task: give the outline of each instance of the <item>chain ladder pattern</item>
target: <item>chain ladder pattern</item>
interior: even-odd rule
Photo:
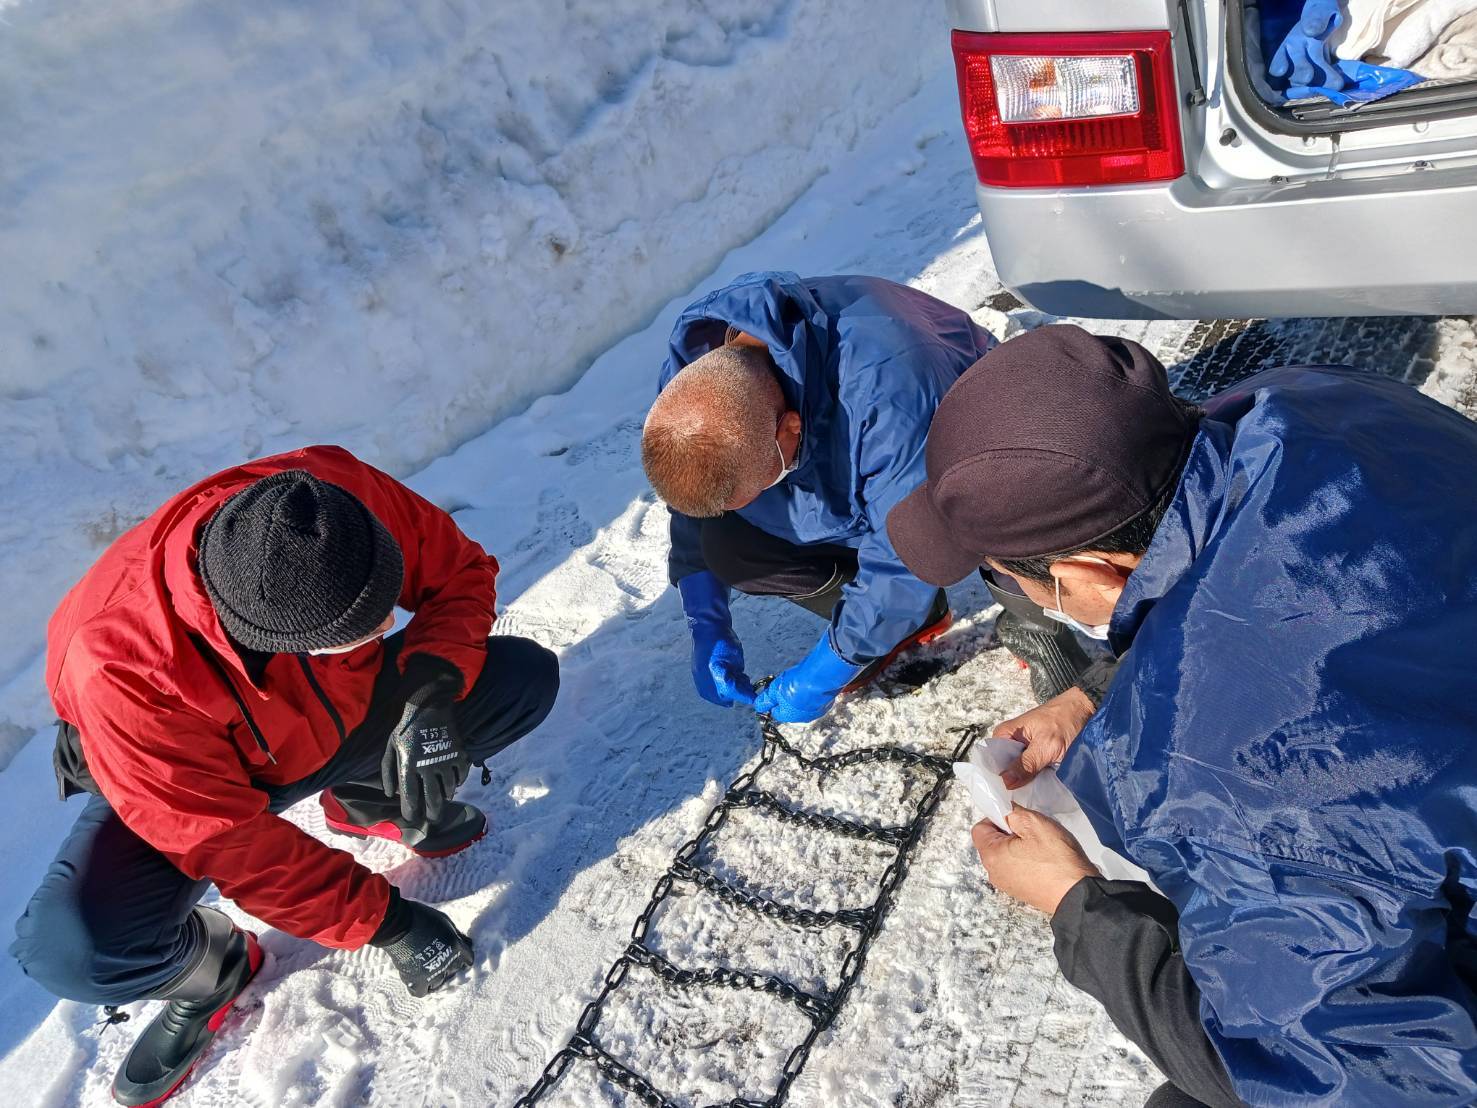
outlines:
[[[763,1100],[737,1098],[705,1108],[781,1108],[818,1039],[832,1026],[846,998],[861,975],[870,946],[880,930],[895,893],[904,878],[910,858],[952,778],[951,762],[963,759],[978,734],[976,727],[954,729],[963,734],[949,758],[891,747],[864,748],[833,755],[805,756],[786,739],[771,720],[760,720],[764,745],[756,764],[732,782],[724,797],[709,813],[697,835],[679,849],[669,870],[657,881],[651,897],[633,927],[629,945],[607,974],[601,991],[584,1009],[570,1042],[553,1057],[532,1087],[515,1104],[515,1108],[532,1108],[557,1085],[576,1058],[590,1062],[604,1078],[646,1108],[679,1108],[646,1078],[601,1048],[594,1035],[607,1002],[636,966],[680,988],[721,987],[767,993],[793,1004],[809,1018],[809,1031],[788,1056],[774,1094]],[[736,809],[753,808],[783,822],[894,847],[896,854],[884,872],[875,898],[870,907],[825,911],[796,907],[744,889],[704,869],[694,860]],[[813,994],[772,975],[738,969],[682,969],[644,943],[655,912],[679,883],[700,887],[728,904],[808,930],[837,926],[853,929],[858,937],[843,962],[837,987],[828,995]],[[839,769],[869,763],[890,763],[933,773],[934,781],[904,826],[880,826],[794,808],[774,794],[753,786],[757,775],[781,753],[822,776]]]

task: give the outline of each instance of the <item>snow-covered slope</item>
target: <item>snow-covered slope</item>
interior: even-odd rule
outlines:
[[[708,707],[690,688],[685,627],[665,577],[666,513],[647,488],[639,466],[638,433],[671,320],[689,299],[741,271],[769,266],[893,276],[972,308],[1000,292],[971,202],[969,163],[952,125],[952,82],[945,72],[765,232],[664,308],[649,327],[613,345],[567,395],[546,397],[410,478],[502,559],[500,631],[532,636],[561,654],[561,701],[540,730],[490,762],[492,785],[470,784],[464,795],[488,810],[492,832],[478,847],[445,861],[414,860],[388,842],[348,847],[412,896],[441,904],[475,940],[479,968],[456,990],[413,1001],[378,951],[334,952],[267,931],[268,965],[179,1102],[181,1108],[510,1106],[567,1036],[676,847],[693,835],[723,787],[758,748],[753,714]],[[957,787],[947,795],[834,1033],[822,1040],[789,1101],[793,1108],[892,1108],[1141,1104],[1153,1072],[1092,1004],[1056,975],[1045,922],[990,891],[968,845],[968,801]],[[750,994],[674,995],[634,975],[608,1028],[611,1042],[687,1107],[768,1093],[797,1030],[790,1013]],[[982,652],[992,617],[978,584],[955,593],[960,625],[945,641],[963,668],[912,697],[855,699],[803,738],[838,748],[885,742],[937,750],[954,744],[947,728],[1001,719],[1026,707],[1025,678],[1001,652]],[[27,1087],[37,1108],[105,1108],[112,1073],[152,1005],[134,1005],[135,1021],[99,1035],[96,1008],[52,1000],[0,958],[0,1088]],[[680,965],[741,964],[820,986],[837,972],[835,937],[758,926],[706,896],[684,896],[656,924],[653,941]],[[865,902],[878,880],[876,858],[739,818],[723,843],[721,864],[819,907]],[[45,743],[33,741],[0,777],[0,806],[32,829],[26,838],[0,835],[0,937],[6,934],[76,809],[49,798]],[[822,624],[781,601],[739,598],[734,610],[754,674],[773,672],[810,648]],[[839,773],[803,803],[884,823],[896,818],[897,786],[885,774]],[[547,1103],[561,1108],[623,1105],[580,1070]],[[1006,314],[981,306],[978,321],[1003,333],[1016,326]],[[313,834],[325,834],[316,802],[292,812]],[[1173,340],[1184,327],[1156,324],[1153,341]]]
[[[13,633],[0,638],[0,766],[43,714],[34,633],[66,587],[108,541],[182,483],[241,458],[313,441],[338,441],[395,473],[406,473],[540,396],[569,386],[593,357],[758,232],[928,75],[948,68],[943,0],[901,5],[863,0],[358,0],[351,4],[312,0],[0,1],[0,443],[0,583]]]
[[[661,873],[758,745],[752,714],[710,708],[691,691],[680,608],[665,581],[666,518],[640,474],[638,432],[668,327],[687,301],[747,268],[786,267],[812,272],[864,271],[906,281],[974,311],[977,321],[1005,337],[1042,321],[1000,289],[972,204],[970,164],[956,125],[947,72],[887,121],[771,227],[666,306],[649,327],[614,344],[568,394],[544,398],[410,478],[503,560],[501,631],[533,636],[561,654],[561,701],[541,730],[489,762],[494,781],[463,794],[489,812],[492,831],[477,847],[447,861],[415,860],[388,842],[354,846],[359,857],[412,895],[442,905],[475,940],[479,967],[456,990],[412,1001],[378,952],[337,953],[267,932],[268,964],[178,1103],[181,1108],[509,1107],[569,1035]],[[836,1028],[822,1039],[787,1103],[793,1108],[1137,1108],[1158,1076],[1116,1032],[1098,1006],[1060,979],[1044,919],[990,890],[969,845],[965,790],[946,796]],[[1286,323],[1270,325],[1096,324],[1142,341],[1171,363],[1203,348],[1183,373],[1212,386],[1229,355],[1292,361],[1347,357],[1408,375],[1441,400],[1477,414],[1477,338],[1469,320]],[[609,1031],[616,1046],[686,1106],[735,1095],[767,1096],[795,1027],[746,994],[676,994],[634,978]],[[951,594],[961,622],[941,644],[962,666],[912,696],[853,698],[803,738],[843,749],[884,742],[947,748],[951,726],[995,722],[1028,706],[1025,677],[1000,651],[984,651],[993,612],[976,583]],[[108,1081],[151,1005],[134,1005],[135,1022],[99,1034],[96,1008],[52,1000],[0,957],[0,1086],[36,1108],[106,1108]],[[837,953],[821,939],[778,933],[701,896],[686,896],[657,922],[659,948],[684,966],[745,963],[808,985],[835,971]],[[34,741],[0,777],[0,812],[28,833],[0,835],[0,942],[80,806],[50,799],[46,744]],[[740,822],[725,846],[724,864],[810,899],[849,904],[876,886],[865,860],[809,854],[797,836]],[[740,597],[734,607],[753,673],[773,672],[810,647],[821,624],[779,601]],[[818,809],[885,821],[888,781],[841,773],[802,799]],[[630,1104],[579,1071],[547,1102],[560,1108]],[[312,801],[292,815],[316,835],[326,833]]]
[[[113,169],[47,160],[47,149],[91,144],[122,166],[129,154],[105,139],[139,129],[113,93],[129,76],[116,44],[138,7],[0,2],[0,269],[5,342],[45,307],[48,339],[0,360],[0,375],[31,364],[31,387],[3,378],[0,564],[6,607],[0,731],[20,753],[0,775],[0,948],[81,804],[52,800],[40,681],[27,667],[55,592],[123,525],[196,471],[311,435],[284,398],[306,389],[347,442],[380,459],[440,455],[409,479],[503,561],[501,631],[532,636],[560,653],[564,690],[546,725],[489,763],[494,779],[463,794],[490,814],[490,836],[451,860],[412,859],[392,843],[354,844],[355,854],[413,896],[442,905],[475,940],[478,966],[457,989],[414,1001],[378,951],[332,952],[267,931],[268,963],[177,1102],[180,1108],[508,1108],[570,1033],[672,855],[758,746],[752,714],[708,707],[690,690],[684,625],[664,572],[665,516],[641,476],[637,437],[669,326],[687,301],[748,268],[868,272],[908,282],[969,309],[1002,338],[1043,321],[1000,289],[978,222],[948,69],[877,126],[767,229],[657,304],[650,326],[603,310],[651,277],[658,253],[561,287],[520,247],[502,269],[474,259],[481,241],[435,169],[395,168],[392,136],[413,134],[412,122],[318,92],[315,115],[280,111],[296,170],[282,147],[257,185],[270,195],[226,222],[236,240],[258,231],[283,260],[304,256],[295,306],[267,314],[269,345],[255,375],[189,355],[239,342],[230,287],[161,226],[152,238],[128,219],[213,220],[218,176],[177,205],[82,202],[110,186]],[[856,989],[790,1095],[790,1108],[1135,1108],[1158,1079],[1152,1068],[1056,970],[1046,921],[989,889],[968,844],[968,802],[958,787],[942,803]],[[491,394],[438,427],[362,414],[407,405],[427,419],[443,398],[431,387],[384,375],[350,387],[315,374],[309,355],[380,358],[391,335],[409,335],[425,375],[504,353],[480,326],[554,327],[513,317],[498,289],[540,280],[588,317],[540,340],[575,343],[581,325],[628,329],[574,386],[444,453],[456,419],[491,419]],[[1469,320],[1095,325],[1145,342],[1195,386],[1214,387],[1229,362],[1350,359],[1402,374],[1470,415],[1477,412],[1477,336]],[[610,1028],[619,1050],[688,1105],[733,1094],[765,1096],[794,1028],[745,995],[677,995],[637,980]],[[854,698],[803,737],[834,748],[893,742],[939,750],[962,723],[992,723],[1028,705],[1023,674],[988,643],[992,609],[975,584],[952,593],[960,623],[940,645],[961,667],[912,696]],[[24,1108],[105,1108],[112,1073],[154,1005],[133,1005],[134,1022],[101,1032],[95,1007],[51,999],[0,954],[0,1090]],[[421,248],[372,251],[326,266],[324,240],[301,218],[319,175],[334,179],[345,245],[367,236],[346,199],[381,195],[352,181],[401,181],[404,228],[427,227],[461,266],[469,340],[412,324],[447,307]],[[807,985],[835,972],[836,952],[821,940],[756,926],[707,897],[686,896],[656,923],[660,949],[686,966],[747,962]],[[876,885],[862,858],[815,855],[798,837],[738,821],[723,864],[804,896],[849,903]],[[773,672],[810,647],[821,624],[778,601],[739,598],[734,610],[754,674]],[[188,3],[151,7],[156,26],[201,35],[336,17],[316,7]],[[169,39],[133,22],[134,54],[168,113],[188,118],[195,105],[178,87],[249,64],[236,48],[173,72],[149,56]],[[820,810],[886,819],[887,779],[841,773],[802,798]],[[769,36],[742,35],[738,58],[800,56],[824,6],[795,0]],[[406,3],[369,53],[388,70],[426,58],[410,12],[435,21],[454,8]],[[849,57],[833,45],[821,76],[774,71],[767,81],[800,80],[834,105],[859,92],[818,87],[841,71],[865,74],[872,38],[859,32]],[[889,47],[932,31],[910,6],[836,2],[852,19],[897,20]],[[107,310],[47,308],[68,292],[34,279],[54,254]],[[385,140],[381,160],[332,144],[336,110]],[[297,47],[362,65],[369,39],[343,16],[339,38]],[[184,338],[148,377],[130,353],[151,326]],[[621,1105],[581,1071],[549,1104]],[[310,86],[315,66],[285,48],[252,64]],[[810,155],[779,151],[802,182],[850,139],[840,131]],[[690,5],[610,3],[606,31]],[[570,151],[655,91],[636,91],[565,142]],[[49,211],[22,197],[23,189],[51,188],[58,211],[48,238],[25,228]],[[182,174],[143,175],[140,196],[190,193]],[[44,376],[33,359],[74,341],[71,371]],[[639,80],[657,89],[689,63],[654,62]],[[12,95],[18,72],[33,82],[24,126]],[[312,801],[291,813],[311,833],[326,834]],[[383,298],[373,312],[353,302],[364,280]],[[143,278],[113,282],[123,264],[125,241]],[[207,155],[211,131],[197,119],[188,140]],[[68,60],[87,41],[99,43],[92,66]],[[531,72],[532,61],[510,45],[506,68]],[[11,149],[29,150],[30,174],[15,175]],[[630,117],[632,141],[666,142]],[[713,80],[739,82],[742,64],[714,68]],[[741,227],[713,222],[709,249]],[[652,200],[654,227],[681,215]],[[86,141],[66,132],[94,112]],[[578,183],[595,207],[602,181]],[[752,96],[773,91],[753,72]],[[95,367],[107,344],[123,354]]]

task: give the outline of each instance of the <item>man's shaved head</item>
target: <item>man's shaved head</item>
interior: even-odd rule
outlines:
[[[716,348],[680,371],[661,393],[646,419],[642,445],[643,464],[650,483],[661,498],[676,511],[693,517],[713,517],[756,496],[777,472],[776,429],[787,406],[766,347],[735,343]]]

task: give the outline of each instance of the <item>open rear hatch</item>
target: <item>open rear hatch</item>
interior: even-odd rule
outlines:
[[[1271,133],[1293,135],[1326,135],[1477,114],[1477,73],[1471,78],[1427,80],[1381,99],[1340,105],[1326,98],[1286,101],[1273,92],[1265,76],[1267,60],[1279,44],[1261,42],[1261,13],[1257,0],[1228,0],[1226,35],[1227,74],[1244,109],[1258,125]]]

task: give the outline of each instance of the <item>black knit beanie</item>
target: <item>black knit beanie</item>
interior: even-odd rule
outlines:
[[[252,650],[269,653],[295,653],[341,646],[371,634],[394,608],[404,583],[401,548],[363,503],[339,486],[321,480],[304,470],[289,470],[260,479],[229,498],[206,522],[199,541],[199,571],[222,625],[234,640]]]

